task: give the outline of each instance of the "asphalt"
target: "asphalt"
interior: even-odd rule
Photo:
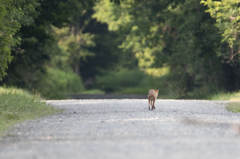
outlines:
[[[226,101],[215,102],[217,101],[189,100],[157,100],[155,105],[156,109],[149,111],[147,99],[111,99],[94,100],[71,100],[47,101],[50,105],[64,110],[63,112],[52,116],[43,117],[39,119],[29,121],[16,125],[11,131],[7,132],[5,137],[0,138],[0,159],[102,159],[144,159],[148,158],[157,159],[240,159],[240,115],[235,113],[228,112],[225,108]]]

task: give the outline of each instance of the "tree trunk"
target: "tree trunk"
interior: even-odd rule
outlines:
[[[79,62],[77,62],[75,66],[75,72],[79,77],[80,75]]]

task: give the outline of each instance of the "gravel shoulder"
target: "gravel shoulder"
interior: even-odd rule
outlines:
[[[51,116],[43,117],[39,119],[29,121],[16,125],[12,131],[9,131],[7,137],[0,138],[0,159],[43,159],[47,158],[56,159],[74,158],[91,159],[106,159],[110,158],[119,159],[134,158],[138,159],[153,158],[182,159],[208,159],[213,158],[224,159],[229,158],[234,159],[238,159],[240,154],[240,115],[235,113],[228,112],[225,108],[226,102],[207,101],[201,100],[157,100],[155,105],[156,109],[152,111],[148,111],[148,101],[145,99],[112,99],[104,100],[71,100],[47,101],[50,105],[64,110],[62,113]]]

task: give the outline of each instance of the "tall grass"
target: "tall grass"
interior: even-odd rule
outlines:
[[[14,124],[27,120],[33,119],[35,118],[53,114],[60,111],[53,108],[46,104],[46,102],[43,102],[39,95],[33,95],[27,92],[20,89],[12,88],[6,88],[0,87],[0,134],[1,134]]]

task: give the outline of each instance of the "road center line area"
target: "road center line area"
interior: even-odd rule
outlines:
[[[98,100],[52,100],[46,102],[56,108],[63,109],[63,112],[57,114],[52,116],[43,117],[38,119],[24,122],[14,126],[14,128],[8,131],[4,137],[0,138],[0,159],[67,159],[81,159],[144,159],[148,158],[167,159],[232,159],[240,159],[240,114],[230,112],[225,109],[226,101],[182,100],[157,100],[155,104],[156,110],[148,110],[148,101],[145,99],[100,99]]]

